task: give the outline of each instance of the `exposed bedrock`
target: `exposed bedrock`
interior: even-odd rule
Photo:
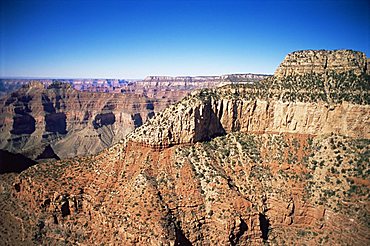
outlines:
[[[314,135],[335,133],[353,137],[370,137],[370,121],[368,113],[370,109],[369,105],[360,105],[344,102],[340,104],[330,105],[325,102],[310,103],[296,102],[288,102],[264,100],[244,100],[242,99],[234,100],[210,98],[209,100],[204,101],[197,99],[196,96],[182,102],[190,105],[186,107],[181,104],[178,104],[160,113],[161,117],[157,117],[150,121],[130,135],[129,139],[146,145],[161,146],[168,146],[178,144],[192,143],[209,139],[227,132],[239,131],[246,132],[274,132],[279,133],[283,132],[292,133],[310,134]]]
[[[368,66],[369,60],[364,53],[358,51],[348,50],[334,50],[330,51],[324,50],[306,50],[302,51],[293,52],[287,55],[284,60],[275,71],[274,76],[280,78],[290,76],[300,75],[314,73],[324,73],[330,71],[335,71],[338,73],[352,71],[358,75],[362,73],[370,74],[370,69]]]

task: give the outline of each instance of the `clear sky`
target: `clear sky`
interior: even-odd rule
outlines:
[[[97,78],[142,78],[148,75],[218,75],[230,73],[273,73],[286,54],[295,50],[310,49],[350,49],[362,51],[370,56],[369,38],[370,26],[370,5],[368,0],[308,0],[298,1],[199,0],[65,0],[1,0],[0,61],[0,76]]]

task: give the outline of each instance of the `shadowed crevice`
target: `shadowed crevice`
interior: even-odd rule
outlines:
[[[53,159],[60,160],[59,156],[54,152],[53,148],[49,145],[47,145],[42,153],[38,156],[37,156],[36,160],[45,159]]]
[[[260,228],[262,235],[263,236],[261,236],[264,241],[266,241],[268,240],[268,236],[270,224],[268,219],[265,215],[260,213],[259,216]]]
[[[188,238],[187,238],[179,225],[178,225],[176,226],[175,227],[175,235],[176,237],[174,245],[181,246],[192,246],[192,245]]]
[[[135,128],[140,127],[143,123],[142,117],[141,117],[140,113],[135,113],[135,114],[131,116],[132,120],[133,120],[134,126]]]
[[[234,235],[235,234],[231,234],[229,239],[232,246],[234,246],[238,245],[239,242],[241,237],[247,232],[248,228],[247,224],[245,222],[241,217],[240,220],[239,228],[238,232]]]
[[[194,115],[196,120],[195,125],[195,131],[194,142],[197,142],[208,141],[216,137],[222,136],[226,134],[226,132],[222,125],[222,124],[214,111],[211,106],[211,101],[209,97],[208,100],[204,102],[204,105],[202,110],[196,110]]]
[[[34,118],[30,115],[28,114],[24,114],[22,115],[17,115],[13,117],[13,129],[11,130],[11,134],[19,135],[26,134],[32,134],[35,130],[35,126],[36,122]]]

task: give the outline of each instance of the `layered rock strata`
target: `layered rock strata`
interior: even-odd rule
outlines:
[[[369,60],[364,53],[350,50],[335,50],[331,51],[323,50],[306,50],[304,51],[298,51],[288,54],[277,69],[274,74],[275,77],[282,78],[289,76],[301,75],[315,73],[322,74],[328,71],[334,71],[337,73],[341,73],[351,71],[357,75],[366,74],[370,74]]]
[[[21,153],[33,159],[53,157],[53,152],[60,158],[72,157],[78,155],[94,154],[117,142],[136,127],[140,126],[149,117],[154,116],[154,107],[148,99],[142,96],[132,95],[80,92],[73,89],[67,84],[51,84],[47,90],[40,82],[33,82],[8,96],[0,100],[0,109],[1,113],[0,122],[0,148],[16,153]]]

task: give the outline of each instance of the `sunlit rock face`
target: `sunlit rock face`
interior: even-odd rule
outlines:
[[[331,51],[323,50],[307,50],[303,51],[298,51],[288,54],[275,72],[273,76],[280,78],[291,76],[309,74],[313,73],[322,74],[326,72],[334,71],[338,73],[348,72],[351,71],[357,75],[364,74],[370,74],[370,69],[368,65],[370,60],[366,56],[364,53],[358,51],[346,50],[335,50]]]

